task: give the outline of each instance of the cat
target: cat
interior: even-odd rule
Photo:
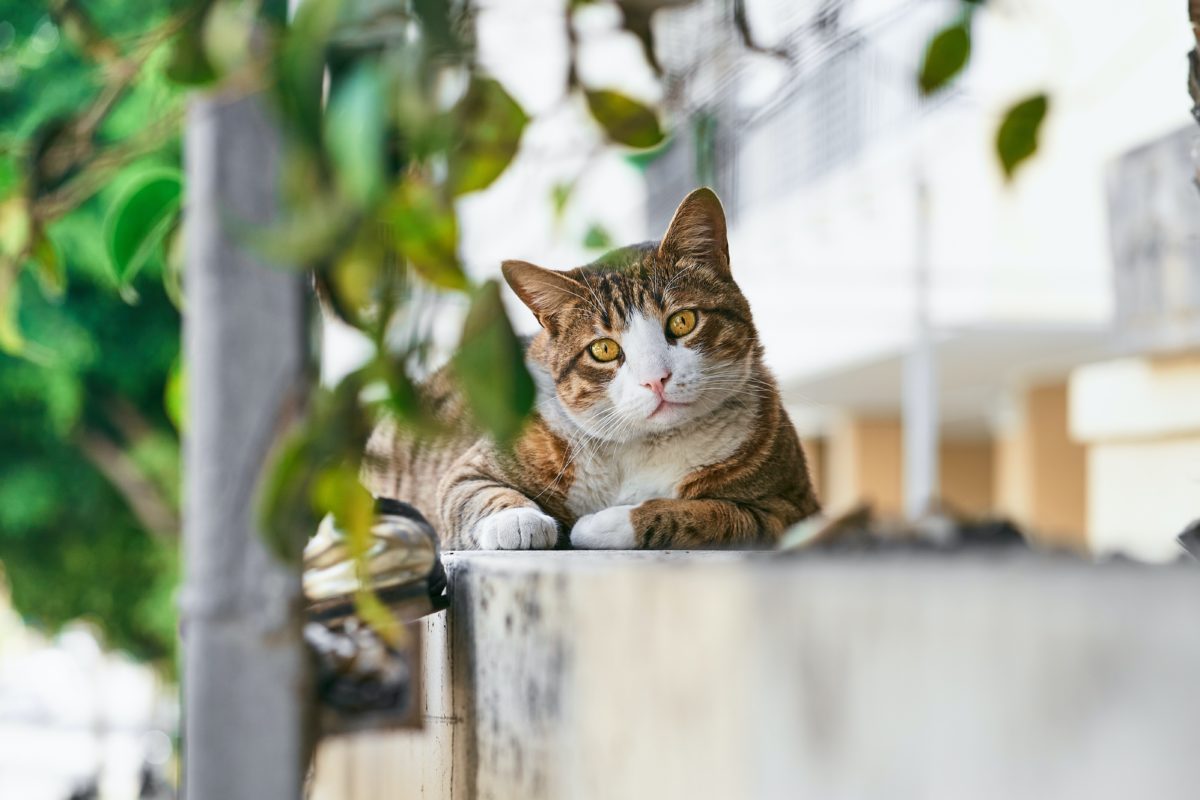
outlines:
[[[520,261],[504,261],[501,272],[514,292],[532,310],[542,329],[529,344],[525,357],[537,388],[536,409],[511,450],[502,450],[472,429],[448,367],[435,374],[425,386],[429,403],[453,432],[437,438],[412,439],[387,420],[376,428],[369,443],[363,482],[375,495],[408,501],[436,523],[448,549],[606,548],[649,549],[772,546],[789,526],[819,510],[802,447],[767,368],[747,301],[732,278],[724,213],[716,194],[702,187],[683,199],[661,241],[620,248],[585,267],[559,272]]]

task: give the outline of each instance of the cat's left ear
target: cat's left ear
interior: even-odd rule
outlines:
[[[711,189],[704,187],[692,191],[679,205],[659,246],[659,254],[661,258],[672,261],[685,257],[691,257],[711,264],[726,277],[730,273],[726,218],[719,199]]]
[[[517,295],[534,314],[541,326],[553,331],[555,315],[583,295],[584,289],[574,280],[563,273],[540,267],[523,261],[510,260],[502,262],[502,273],[506,281]]]

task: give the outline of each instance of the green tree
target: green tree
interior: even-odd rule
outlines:
[[[49,630],[78,617],[95,621],[112,646],[169,666],[175,642],[173,596],[177,572],[179,438],[163,404],[168,381],[179,354],[179,313],[164,289],[162,251],[154,252],[141,273],[125,285],[113,270],[105,243],[105,214],[140,170],[153,165],[179,169],[177,129],[141,143],[137,154],[101,175],[105,183],[32,231],[41,250],[33,260],[0,264],[0,489],[0,561],[19,613]],[[0,120],[0,197],[4,201],[3,232],[9,245],[19,232],[21,206],[13,200],[54,191],[78,175],[69,168],[59,176],[38,169],[35,160],[82,113],[95,108],[114,84],[95,65],[110,43],[121,42],[151,64],[169,55],[164,46],[142,54],[142,39],[181,5],[167,0],[111,0],[89,3],[88,28],[73,27],[70,4],[8,1],[0,17]],[[179,106],[182,95],[151,69],[140,67],[110,104],[88,139],[98,152],[138,134],[147,123]]]

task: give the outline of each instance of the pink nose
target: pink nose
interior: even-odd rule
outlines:
[[[665,390],[665,386],[671,377],[671,372],[665,372],[656,378],[647,381],[643,381],[641,385],[651,390],[657,397],[662,398]]]

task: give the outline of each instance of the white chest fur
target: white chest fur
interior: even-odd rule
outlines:
[[[578,517],[618,505],[635,505],[649,499],[678,497],[678,487],[687,476],[705,467],[719,463],[733,455],[749,433],[751,422],[749,414],[738,411],[669,436],[623,443],[590,443],[579,448],[573,463],[573,479],[567,495],[567,507]]]

